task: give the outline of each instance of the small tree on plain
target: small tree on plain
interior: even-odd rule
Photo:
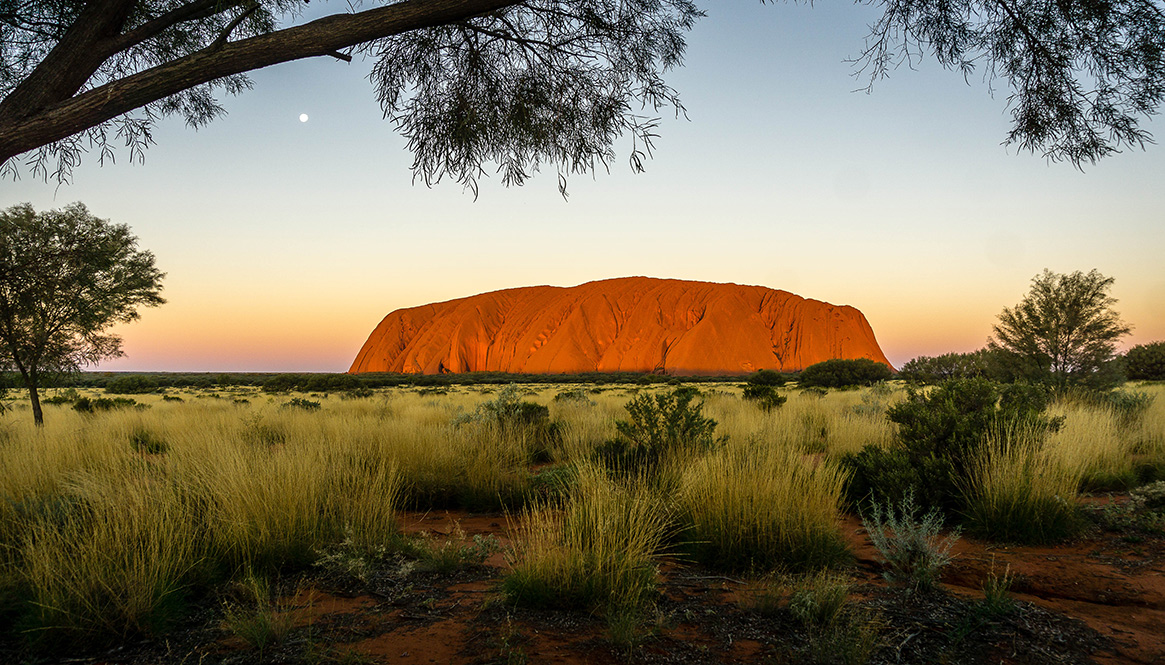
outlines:
[[[104,359],[122,356],[120,337],[107,331],[112,325],[138,319],[138,306],[156,306],[166,302],[159,296],[163,274],[155,268],[153,253],[137,249],[137,239],[126,225],[117,225],[95,217],[80,202],[62,209],[38,213],[27,203],[0,212],[0,365],[16,370],[30,396],[35,424],[44,425],[38,390],[47,374],[75,371]]]
[[[1028,378],[1060,385],[1092,383],[1115,356],[1116,342],[1132,331],[1111,307],[1118,301],[1108,294],[1115,279],[1103,275],[1094,269],[1087,273],[1079,271],[1068,274],[1058,274],[1046,269],[1033,279],[1030,291],[1016,307],[1004,309],[989,341],[989,348],[1010,354]]]

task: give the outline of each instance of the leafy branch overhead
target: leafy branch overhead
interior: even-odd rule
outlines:
[[[416,178],[429,185],[448,177],[474,189],[479,178],[495,167],[506,184],[520,184],[543,167],[556,170],[562,188],[568,175],[610,168],[618,139],[630,138],[630,166],[638,171],[651,153],[659,111],[684,112],[679,95],[663,77],[683,60],[686,34],[704,13],[690,0],[412,0],[368,3],[294,26],[304,4],[295,0],[0,0],[0,165],[7,176],[23,170],[64,182],[88,151],[104,162],[121,149],[140,161],[158,119],[175,113],[197,128],[224,113],[218,95],[248,90],[247,72],[283,62],[322,55],[348,61],[354,53],[374,60],[371,78],[386,117],[407,138]],[[980,69],[989,81],[1006,80],[1014,122],[1006,141],[1077,165],[1152,139],[1139,123],[1159,110],[1165,85],[1165,13],[1160,0],[1056,0],[876,0],[882,13],[857,61],[872,83],[903,62],[929,56],[967,76]]]

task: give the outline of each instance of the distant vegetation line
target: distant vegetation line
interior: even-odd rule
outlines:
[[[578,384],[633,383],[643,384],[744,382],[748,377],[739,375],[703,376],[678,376],[632,372],[598,372],[574,374],[518,374],[494,372],[431,375],[390,373],[364,373],[356,375],[344,373],[210,372],[79,372],[58,376],[50,386],[82,388],[125,388],[127,393],[146,392],[169,387],[259,386],[270,392],[298,391],[319,392],[412,385],[417,386],[433,386],[522,383],[541,384]],[[0,373],[0,385],[12,388],[20,387],[19,376],[14,373]]]

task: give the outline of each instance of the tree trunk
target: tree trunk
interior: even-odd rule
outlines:
[[[26,379],[26,385],[28,390],[33,412],[35,426],[40,427],[44,426],[42,408],[39,398],[38,389],[34,382]]]

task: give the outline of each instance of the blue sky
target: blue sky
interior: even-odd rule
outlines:
[[[1005,87],[997,80],[994,98],[980,77],[968,82],[930,61],[899,69],[867,95],[846,59],[860,53],[872,8],[845,4],[715,3],[690,35],[686,65],[668,79],[682,93],[689,119],[664,118],[656,151],[644,174],[630,173],[625,142],[609,174],[572,178],[568,202],[558,195],[554,173],[541,174],[522,188],[503,188],[498,177],[485,180],[478,200],[453,182],[429,188],[412,182],[405,142],[383,118],[367,76],[371,63],[318,59],[280,65],[253,74],[255,90],[222,100],[230,115],[196,132],[174,118],[161,124],[144,164],[85,162],[65,187],[31,178],[0,182],[0,205],[29,201],[40,210],[82,200],[98,216],[130,224],[167,274],[165,304],[122,329],[127,357],[102,365],[106,369],[343,371],[380,318],[393,309],[504,288],[537,284],[571,285],[602,278],[637,275],[764,285],[863,310],[891,361],[982,347],[998,312],[1019,301],[1038,272],[1098,269],[1116,278],[1117,308],[1135,328],[1131,343],[1165,338],[1165,224],[1165,151],[1157,146],[1112,157],[1083,171],[1000,145],[1009,127]],[[312,15],[344,10],[346,2],[312,2]]]

